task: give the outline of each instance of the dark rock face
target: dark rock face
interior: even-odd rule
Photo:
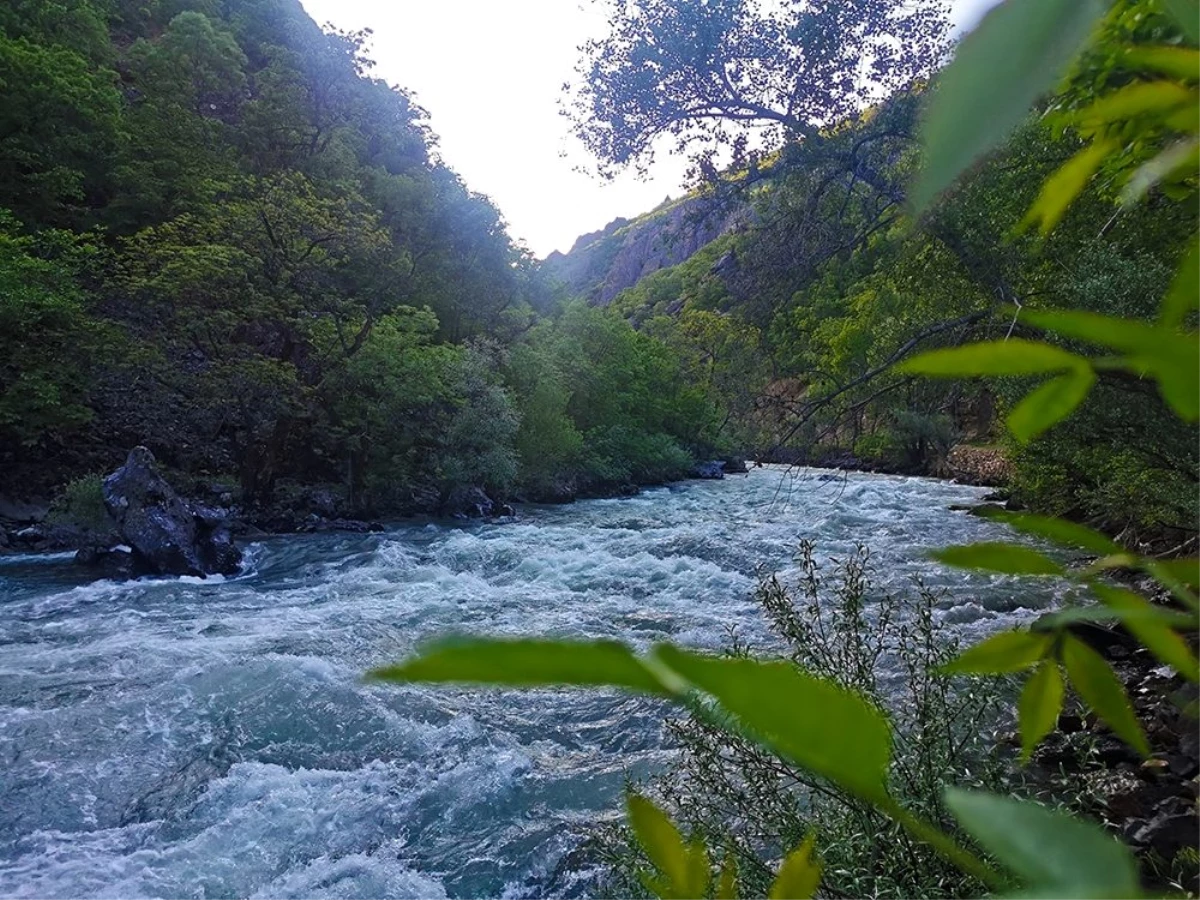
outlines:
[[[485,492],[481,487],[460,486],[452,489],[442,507],[442,514],[456,518],[482,518],[489,517],[495,514],[496,504]]]
[[[431,484],[424,483],[414,485],[410,490],[410,497],[409,512],[417,514],[434,515],[438,510],[441,503],[441,495],[437,487]]]
[[[27,552],[54,552],[66,550],[74,550],[88,543],[96,540],[96,536],[80,528],[67,525],[52,525],[45,522],[21,528],[11,533],[8,538],[11,547]]]
[[[37,500],[24,500],[17,498],[5,496],[0,496],[0,519],[6,519],[19,524],[37,523],[44,520],[49,510],[49,503]]]
[[[77,551],[74,560],[76,564],[88,568],[96,578],[116,580],[124,580],[138,577],[145,574],[150,574],[140,563],[140,559],[131,552],[123,549],[108,549],[94,546],[84,547]]]
[[[529,487],[518,499],[524,502],[551,504],[565,504],[574,502],[580,494],[580,488],[578,482],[573,476],[561,476]]]
[[[236,573],[241,562],[241,552],[233,543],[227,518],[223,510],[198,504],[194,506],[181,498],[157,471],[153,454],[143,446],[132,449],[125,464],[107,477],[103,484],[103,497],[106,508],[116,524],[122,539],[131,546],[138,563],[151,573],[200,576]]]
[[[567,254],[551,253],[543,263],[544,270],[595,305],[606,306],[622,291],[654,272],[683,262],[717,237],[742,225],[751,214],[743,204],[732,208],[705,198],[691,197],[633,221],[617,218],[600,231],[582,235]],[[737,272],[737,256],[726,253],[712,269],[723,279]]]
[[[335,519],[344,517],[345,503],[342,497],[335,491],[327,486],[317,486],[306,491],[303,498],[307,507],[322,517],[329,519]]]
[[[344,532],[359,533],[380,532],[386,529],[381,523],[355,519],[339,518],[327,519],[313,512],[301,523],[294,530],[301,533],[309,533],[339,531]]]
[[[697,463],[691,472],[693,478],[718,480],[725,478],[725,462],[722,460],[710,460]]]
[[[744,474],[748,473],[748,469],[746,461],[739,457],[728,457],[723,460],[725,474]]]
[[[197,548],[199,557],[207,573],[234,574],[239,571],[243,555],[232,540],[232,525],[225,509],[197,504],[192,504],[192,510],[196,521],[198,532]]]
[[[823,468],[858,471],[864,471],[870,468],[850,452],[842,450],[838,450],[823,455],[816,460],[815,466]]]

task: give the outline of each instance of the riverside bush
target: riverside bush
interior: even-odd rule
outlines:
[[[859,544],[846,558],[819,564],[813,542],[801,541],[797,553],[798,574],[791,579],[773,572],[761,577],[754,595],[783,651],[798,668],[859,692],[886,710],[894,728],[896,746],[891,788],[896,798],[942,824],[951,821],[941,798],[945,778],[993,790],[1005,785],[1006,764],[994,754],[988,727],[1003,712],[1001,684],[954,682],[939,670],[958,654],[958,641],[938,632],[934,613],[944,596],[915,581],[912,592],[897,594],[875,590],[869,550]],[[641,788],[685,827],[736,857],[744,896],[766,896],[774,875],[775,862],[811,832],[819,835],[826,889],[841,896],[897,897],[980,894],[984,889],[869,804],[769,753],[757,742],[695,711],[668,720],[665,727],[680,753],[671,771]],[[597,834],[598,853],[612,868],[611,895],[628,896],[643,891],[637,875],[648,860],[626,826],[608,826]],[[734,636],[726,653],[746,658],[755,651]]]
[[[57,524],[78,526],[89,530],[102,531],[111,527],[111,521],[103,500],[103,477],[98,474],[90,474],[75,479],[67,483],[53,503],[49,515],[51,521]]]

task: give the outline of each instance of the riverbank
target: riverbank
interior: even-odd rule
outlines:
[[[943,454],[922,457],[916,461],[901,462],[895,459],[862,457],[847,448],[813,448],[806,450],[785,450],[775,449],[756,455],[763,462],[874,473],[938,478],[975,486],[1000,488],[1007,487],[1013,473],[1012,465],[1003,448],[996,445],[957,443]]]
[[[578,500],[633,496],[645,489],[690,479],[719,480],[730,474],[746,474],[748,466],[740,457],[696,460],[688,473],[681,471],[678,479],[632,482],[564,481],[552,490],[528,491],[493,497],[481,486],[463,485],[441,490],[431,487],[412,490],[411,502],[377,516],[363,516],[348,503],[344,492],[335,485],[296,486],[282,491],[272,503],[248,508],[241,505],[235,488],[224,482],[174,476],[155,465],[158,477],[166,476],[154,494],[174,493],[185,507],[202,511],[206,522],[218,525],[240,540],[259,540],[278,535],[334,532],[363,533],[384,531],[383,521],[417,518],[468,520],[512,519],[521,504],[569,504]],[[70,484],[57,501],[0,499],[0,554],[77,552],[80,564],[94,567],[113,548],[129,542],[115,522],[103,494],[106,479],[96,478]]]
[[[1105,658],[1117,675],[1148,740],[1151,755],[1143,759],[1093,714],[1072,701],[1058,718],[1056,728],[1034,754],[1026,776],[1045,800],[1070,806],[1103,823],[1133,849],[1141,864],[1143,882],[1151,892],[1195,897],[1200,894],[1200,859],[1196,855],[1200,821],[1197,806],[1200,795],[1200,733],[1197,720],[1198,687],[1157,660],[1138,640],[1117,624],[1080,622],[1070,630]],[[1148,579],[1126,578],[1128,588],[1163,605],[1170,603],[1163,591]],[[1020,746],[1020,737],[1012,733],[1004,739],[1015,748]],[[1184,636],[1195,653],[1198,635],[1191,634]]]

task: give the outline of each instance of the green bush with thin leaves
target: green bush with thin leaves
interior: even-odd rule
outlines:
[[[952,821],[941,792],[947,779],[994,791],[1013,783],[1010,753],[995,754],[991,726],[1008,723],[1004,700],[1012,694],[1008,682],[960,678],[942,668],[959,653],[959,642],[940,633],[934,614],[945,595],[918,583],[897,593],[879,587],[869,552],[864,546],[819,563],[814,542],[800,541],[794,573],[762,574],[754,597],[773,635],[772,648],[802,670],[857,691],[885,711],[892,726],[895,748],[889,788],[902,803],[944,826]],[[663,727],[676,754],[670,767],[636,789],[668,809],[678,826],[736,864],[738,892],[743,896],[767,896],[781,856],[812,834],[818,835],[827,888],[850,897],[978,896],[984,888],[866,802],[844,794],[836,786],[778,758],[748,736],[732,731],[702,712],[685,712],[668,718]],[[646,888],[641,872],[647,861],[632,828],[607,823],[596,830],[595,852],[608,871],[601,893],[607,896],[639,896]],[[756,651],[734,631],[725,653],[748,658]]]
[[[1136,861],[1128,848],[1087,821],[1040,805],[980,791],[946,788],[943,802],[972,843],[971,847],[898,799],[888,776],[897,763],[893,725],[879,707],[860,691],[810,673],[792,661],[712,656],[661,643],[642,655],[612,641],[457,640],[435,644],[411,660],[371,673],[387,681],[518,686],[612,686],[672,700],[875,808],[991,891],[1020,891],[1034,896],[1127,897],[1141,894]],[[1072,578],[1092,593],[1099,605],[1064,609],[1031,630],[1000,633],[967,650],[945,667],[950,672],[985,674],[1029,671],[1017,709],[1025,758],[1055,725],[1068,682],[1090,708],[1133,748],[1147,755],[1148,743],[1119,679],[1102,657],[1071,633],[1069,625],[1080,620],[1120,621],[1158,659],[1192,681],[1200,679],[1196,657],[1181,634],[1200,625],[1197,560],[1162,561],[1133,554],[1093,529],[1051,517],[1001,512],[1004,522],[1021,532],[1089,552],[1099,558],[1082,572],[1068,572],[1056,559],[1024,545],[992,542],[942,549],[933,558],[948,565],[1007,574]],[[1030,441],[1071,414],[1103,374],[1151,380],[1174,413],[1190,424],[1200,419],[1200,345],[1194,325],[1200,245],[1194,239],[1154,324],[1071,310],[1013,310],[1016,322],[1099,350],[1092,356],[1022,336],[926,353],[903,364],[909,374],[935,376],[1030,376],[1044,379],[1008,415],[1007,424],[1017,441]],[[1108,11],[1100,0],[1004,0],[963,40],[934,93],[924,123],[924,164],[912,195],[919,211],[1004,137],[1041,95],[1054,87],[1086,46]],[[1089,144],[1047,180],[1026,221],[1050,231],[1086,183],[1104,166],[1121,185],[1121,202],[1136,203],[1152,188],[1193,196],[1200,148],[1198,10],[1194,0],[1167,0],[1163,5],[1186,37],[1186,45],[1124,47],[1117,63],[1131,73],[1128,81],[1066,117]],[[642,884],[658,897],[738,896],[737,868],[729,859],[718,865],[701,839],[687,840],[665,814],[645,798],[629,797],[629,821],[653,868],[642,873]],[[821,884],[818,834],[784,857],[769,896],[812,897]],[[1144,570],[1170,592],[1175,606],[1161,607],[1104,579],[1116,568]]]
[[[77,478],[66,484],[52,505],[49,514],[50,521],[59,524],[81,527],[99,532],[111,530],[113,526],[103,500],[103,477],[97,473]]]

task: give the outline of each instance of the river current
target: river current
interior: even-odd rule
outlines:
[[[946,508],[979,499],[983,490],[924,479],[765,468],[746,475],[647,490],[636,497],[521,509],[516,520],[481,523],[407,522],[379,534],[288,536],[250,545],[247,574],[234,578],[88,582],[67,556],[0,557],[0,897],[524,897],[586,894],[594,873],[577,848],[591,823],[614,813],[625,781],[669,766],[660,702],[604,691],[499,692],[364,684],[364,670],[405,656],[424,640],[447,633],[607,637],[644,647],[661,639],[718,651],[734,626],[743,641],[766,646],[771,642],[752,595],[760,568],[789,569],[798,540],[813,538],[821,557],[841,557],[860,541],[871,546],[876,586],[903,590],[915,574],[949,591],[937,610],[941,626],[968,639],[1033,618],[1056,601],[1057,583],[969,575],[924,561],[923,551],[943,544],[1012,537],[1004,526]]]

